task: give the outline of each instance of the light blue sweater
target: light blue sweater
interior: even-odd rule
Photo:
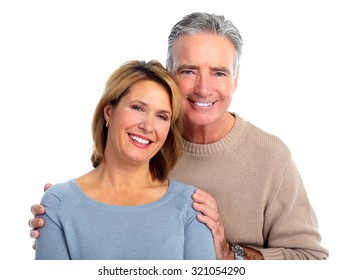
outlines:
[[[206,226],[198,221],[196,217],[197,212],[193,211],[191,195],[196,188],[171,180],[166,194],[159,200],[148,204],[136,206],[114,206],[94,201],[82,192],[75,179],[64,183],[55,185],[45,192],[41,202],[46,207],[45,226],[40,230],[41,234],[37,242],[36,259],[137,259],[155,260],[176,259],[215,259],[215,254],[211,232]]]

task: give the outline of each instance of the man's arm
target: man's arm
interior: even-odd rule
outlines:
[[[39,204],[35,204],[31,206],[31,212],[34,216],[32,219],[31,217],[28,223],[30,228],[31,228],[30,233],[30,237],[34,239],[38,239],[40,234],[39,230],[38,229],[44,226],[45,222],[43,218],[37,218],[37,215],[41,215],[45,213],[45,207]],[[44,187],[44,192],[53,185],[49,183],[46,183]],[[32,245],[32,247],[35,251],[36,247],[36,241],[34,241]]]
[[[268,235],[268,248],[259,248],[265,259],[307,260],[317,259],[318,260],[324,260],[328,258],[328,250],[321,245],[321,237],[318,228],[318,222],[314,211],[310,203],[304,186],[298,170],[295,165],[294,161],[290,159],[285,168],[277,183],[278,188],[276,188],[272,199],[267,205],[265,210],[264,227]]]
[[[210,195],[204,191],[200,190],[196,190],[192,197],[194,201],[193,208],[197,211],[201,212],[204,215],[198,214],[198,220],[206,224],[211,231],[214,240],[214,244],[216,252],[216,258],[219,260],[231,260],[235,259],[235,255],[231,248],[231,245],[225,236],[224,226],[221,220],[219,210],[217,206],[216,200]],[[244,259],[249,260],[264,260],[263,255],[258,251],[248,247],[244,247]]]

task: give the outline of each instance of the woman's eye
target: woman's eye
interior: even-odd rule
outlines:
[[[159,118],[165,121],[168,121],[169,120],[168,116],[164,115],[158,115]]]
[[[144,111],[143,107],[142,107],[138,105],[133,105],[130,107],[134,110],[140,111]]]

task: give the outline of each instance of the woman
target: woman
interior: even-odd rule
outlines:
[[[172,78],[158,61],[143,62],[132,61],[123,65],[111,75],[107,82],[104,92],[95,110],[92,125],[94,147],[91,159],[94,169],[81,177],[51,187],[44,195],[41,203],[47,208],[44,216],[46,224],[41,230],[41,237],[37,240],[36,259],[215,259],[215,254],[212,237],[208,228],[196,219],[197,213],[193,210],[191,196],[196,188],[168,179],[168,174],[182,153],[181,123],[182,118],[180,93]]]

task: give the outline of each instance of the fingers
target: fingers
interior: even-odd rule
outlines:
[[[198,213],[197,218],[198,220],[203,223],[207,225],[207,227],[211,230],[213,237],[220,238],[222,238],[224,235],[224,227],[221,222],[222,221],[216,221],[206,216],[199,214]]]
[[[211,231],[213,237],[214,245],[216,253],[216,258],[219,260],[229,259],[233,259],[229,243],[226,238],[225,233],[224,225],[223,224],[220,220],[217,222],[206,216],[199,214],[198,213],[197,217],[199,221],[207,225],[207,226]]]
[[[197,211],[202,213],[205,216],[211,219],[216,222],[218,222],[220,219],[219,209],[217,207],[213,207],[213,208],[207,205],[203,204],[201,204],[194,202],[193,204],[193,208]]]
[[[203,223],[207,225],[207,227],[211,230],[213,237],[217,240],[225,240],[225,236],[223,223],[221,221],[220,215],[216,200],[210,195],[206,192],[201,190],[196,190],[192,197],[194,201],[193,208],[197,211],[203,213],[197,215],[198,220]]]
[[[32,227],[30,228],[35,229],[40,228],[44,226],[44,219],[40,218],[31,218],[28,223],[29,227]]]
[[[45,184],[44,188],[44,192],[52,186],[52,184],[50,183],[46,183],[48,184]]]
[[[36,242],[35,240],[32,244],[33,251],[34,250],[36,250]]]
[[[33,215],[37,215],[44,214],[45,210],[43,206],[39,204],[35,204],[31,206],[31,212]]]
[[[30,237],[34,239],[38,239],[40,235],[40,232],[37,230],[31,229],[30,232]]]
[[[211,195],[206,192],[202,190],[196,189],[193,195],[193,199],[197,202],[200,203],[204,203],[206,202],[212,205],[213,204],[217,205],[216,204],[216,201]]]
[[[213,237],[216,254],[216,258],[221,260],[224,259],[233,259],[228,240],[226,239],[225,230],[224,226],[221,220],[219,211],[216,200],[210,195],[204,191],[200,190],[196,190],[192,197],[194,201],[193,208],[197,211],[203,213],[197,215],[197,219],[201,222],[207,225],[207,226],[211,231]]]
[[[195,202],[200,204],[204,204],[205,205],[209,207],[207,208],[215,209],[217,208],[217,204],[215,199],[210,195],[204,191],[198,190],[196,190],[193,195],[192,197]]]
[[[193,201],[194,199],[193,207],[196,211],[200,212],[204,215],[210,218],[216,222],[220,221],[220,216],[218,207],[216,201],[212,196],[207,193],[203,191],[198,190],[192,195]]]

